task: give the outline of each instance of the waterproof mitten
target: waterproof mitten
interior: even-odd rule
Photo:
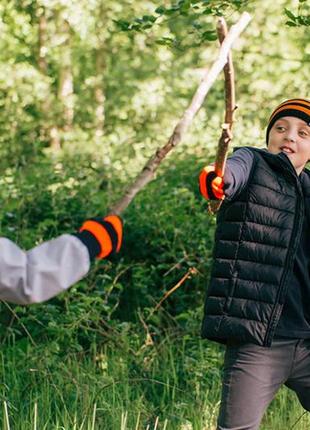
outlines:
[[[224,183],[222,177],[218,176],[215,171],[215,167],[213,165],[209,165],[204,168],[201,172],[199,176],[199,184],[200,192],[205,199],[210,200],[223,200],[225,197],[223,189]]]
[[[94,218],[86,220],[83,224],[79,232],[75,236],[79,238],[84,244],[88,248],[90,259],[96,258],[101,259],[108,257],[113,253],[118,253],[122,245],[123,225],[121,218],[116,215],[110,215],[103,218]]]

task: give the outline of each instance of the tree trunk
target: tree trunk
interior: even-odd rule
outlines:
[[[94,92],[94,96],[96,105],[95,112],[95,139],[96,143],[100,144],[103,136],[104,131],[105,115],[105,95],[103,85],[103,81],[102,77],[105,71],[105,67],[104,50],[100,48],[95,50],[96,77]]]
[[[39,7],[37,12],[38,20],[38,68],[42,75],[47,76],[48,74],[48,66],[46,56],[48,49],[47,25],[46,10],[44,6]],[[53,146],[58,146],[58,142],[54,142],[54,139],[52,129],[53,127],[50,126],[51,119],[50,118],[51,108],[49,99],[45,98],[41,103],[41,108],[43,119],[40,129],[40,136],[41,140],[49,142]]]
[[[47,63],[46,59],[47,47],[47,22],[45,12],[45,8],[41,6],[38,12],[39,16],[38,17],[39,21],[38,34],[38,44],[39,42],[38,51],[38,65],[39,69],[42,74],[47,75]]]
[[[74,104],[73,81],[72,63],[71,54],[71,41],[70,26],[67,20],[63,20],[61,26],[61,32],[63,35],[64,40],[61,48],[60,69],[59,76],[58,99],[62,107],[63,119],[63,131],[70,131],[72,127],[74,115]]]

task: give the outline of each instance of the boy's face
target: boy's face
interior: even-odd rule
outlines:
[[[294,167],[298,175],[299,175],[310,158],[310,126],[304,121],[295,117],[286,116],[277,120],[271,129],[269,135],[268,148],[269,152],[276,154],[283,152],[287,155]]]

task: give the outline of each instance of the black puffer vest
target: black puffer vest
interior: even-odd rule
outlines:
[[[205,306],[205,312],[202,329],[202,337],[224,343],[228,340],[243,343],[250,342],[269,347],[281,314],[294,261],[301,234],[306,204],[306,213],[310,217],[310,172],[305,169],[298,177],[292,164],[285,154],[274,155],[265,150],[250,148],[254,155],[254,160],[249,180],[244,190],[233,201],[224,201],[218,213],[213,255],[214,261]]]

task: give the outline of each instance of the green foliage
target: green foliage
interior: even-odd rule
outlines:
[[[216,31],[207,29],[210,25],[210,21],[207,17],[222,16],[229,14],[234,10],[239,10],[247,5],[248,0],[235,0],[229,1],[217,0],[213,1],[197,0],[180,0],[176,3],[172,3],[170,6],[162,5],[157,7],[154,11],[152,15],[144,15],[140,18],[135,18],[131,21],[122,19],[115,21],[117,28],[122,31],[127,32],[142,32],[152,29],[157,25],[163,26],[165,25],[169,26],[173,19],[173,25],[186,27],[188,30],[186,34],[183,32],[181,37],[176,35],[175,38],[166,37],[156,38],[155,43],[182,50],[200,46],[207,41],[213,41],[217,40],[217,36]],[[187,40],[190,34],[189,43]]]
[[[120,197],[127,186],[158,147],[166,142],[177,120],[183,113],[204,72],[216,54],[214,44],[172,51],[166,47],[192,36],[211,41],[215,38],[216,8],[222,6],[223,13],[234,10],[230,20],[234,21],[245,2],[181,2],[168,5],[127,3],[117,5],[112,1],[72,2],[45,1],[38,3],[28,0],[21,3],[13,1],[1,6],[2,43],[0,53],[0,100],[2,111],[0,122],[1,190],[2,210],[0,216],[1,234],[10,238],[26,249],[65,232],[75,231],[86,217],[105,213],[108,207]],[[26,333],[23,326],[30,330],[35,341],[40,339],[57,344],[60,351],[87,349],[91,343],[100,340],[103,322],[109,321],[110,327],[139,320],[138,311],[149,317],[158,336],[170,327],[172,320],[185,327],[188,323],[190,307],[201,309],[210,267],[215,219],[206,214],[206,208],[197,194],[196,178],[200,168],[208,159],[213,160],[223,114],[223,85],[220,79],[212,89],[185,140],[163,164],[155,181],[139,194],[125,214],[125,241],[122,256],[113,262],[100,262],[94,265],[89,276],[68,292],[47,304],[9,309],[3,304],[2,339],[22,339]],[[259,9],[252,1],[247,6],[250,12],[255,9],[255,17],[234,51],[238,108],[234,129],[236,145],[264,145],[263,127],[272,107],[285,97],[307,94],[307,62],[309,38],[303,31],[286,27],[284,18],[279,26],[278,18],[291,5],[285,0],[278,4],[263,1]],[[57,88],[61,67],[62,33],[59,28],[62,16],[69,20],[71,27],[71,48],[74,80],[74,119],[70,130],[60,130],[64,148],[56,154],[50,147],[43,130],[62,121]],[[38,19],[44,6],[47,20],[47,74],[39,70],[37,56]],[[133,16],[142,16],[140,25],[153,24],[154,39],[146,32],[116,32],[114,22],[123,17],[130,23]],[[95,126],[96,104],[93,97],[99,81],[104,92],[105,123],[103,135],[97,140]],[[199,274],[190,279],[162,305],[165,312],[152,315],[152,311],[165,292],[172,288],[194,266]],[[98,70],[96,53],[102,48],[104,67]],[[45,112],[41,104],[48,100],[49,110]],[[282,56],[283,39],[287,48]],[[282,93],[289,87],[290,93]]]
[[[34,346],[27,340],[19,341],[1,351],[0,378],[1,387],[0,396],[1,405],[6,401],[10,426],[16,430],[60,428],[68,430],[76,428],[101,429],[117,430],[121,428],[134,429],[139,421],[141,428],[153,427],[158,419],[158,429],[163,429],[166,420],[166,428],[174,430],[188,429],[197,430],[214,428],[219,407],[221,366],[223,355],[223,348],[215,345],[207,345],[188,334],[176,333],[162,337],[161,341],[151,344],[146,341],[145,333],[140,329],[131,325],[113,333],[115,347],[112,343],[103,346],[92,344],[86,356],[82,351],[63,358],[54,343]],[[303,409],[298,403],[295,393],[283,387],[272,403],[261,425],[262,430],[280,430],[291,427],[299,419],[297,430],[308,430],[310,422],[308,414],[303,415]],[[0,423],[6,428],[4,422],[4,408],[0,408]],[[127,425],[121,427],[122,418],[127,413]]]
[[[289,9],[285,7],[285,14],[289,19],[286,23],[287,25],[291,27],[310,26],[310,11],[309,4],[306,4],[307,0],[299,0],[299,4],[298,11],[296,15]]]
[[[216,58],[218,48],[215,30],[217,16],[225,15],[229,26],[236,22],[242,10],[247,9],[254,18],[236,44],[233,53],[236,76],[237,109],[233,146],[253,145],[264,147],[264,129],[271,110],[285,98],[308,95],[309,36],[302,26],[308,24],[308,4],[300,1],[298,10],[292,10],[291,1],[181,1],[177,2],[93,0],[89,1],[39,0],[10,1],[0,4],[0,98],[1,234],[27,249],[63,233],[75,232],[86,217],[105,214],[109,207],[123,195],[124,190],[158,148],[166,143],[177,121],[183,114],[202,76]],[[129,422],[133,429],[140,410],[143,424],[153,427],[156,416],[169,419],[172,429],[190,421],[197,430],[204,424],[214,423],[218,407],[221,349],[198,341],[204,295],[210,270],[215,220],[198,194],[197,175],[203,165],[214,159],[224,113],[223,79],[217,80],[184,140],[162,164],[155,179],[137,196],[124,215],[125,226],[124,247],[117,259],[95,263],[87,277],[68,291],[47,303],[24,307],[1,303],[0,339],[2,344],[1,399],[8,401],[12,427],[26,429],[34,402],[38,402],[41,429],[47,423],[72,429],[75,413],[81,426],[85,416],[90,427],[94,402],[100,409],[98,419],[108,428],[120,429],[121,413],[129,409]],[[62,52],[66,49],[71,62],[64,71],[72,73],[74,114],[71,125],[65,128],[59,85],[64,73]],[[296,406],[291,416],[286,415],[287,403],[296,401],[283,392],[263,424],[263,428],[283,429],[301,413]],[[46,20],[45,49],[46,71],[38,65],[38,24],[44,10]],[[198,273],[188,279],[155,311],[156,305],[193,267]],[[57,126],[62,145],[58,152],[50,147],[49,130]],[[98,108],[104,109],[104,124],[98,127]],[[154,343],[148,345],[146,327]],[[64,22],[70,23],[67,34],[62,27]]]
[[[143,309],[146,314],[150,313],[165,292],[174,286],[189,269],[195,267],[200,274],[187,282],[183,289],[165,303],[165,307],[171,315],[183,314],[182,324],[186,324],[185,317],[190,310],[187,304],[195,293],[195,306],[199,309],[203,300],[205,278],[210,262],[214,224],[214,219],[206,216],[197,192],[196,177],[201,166],[193,159],[191,163],[192,168],[188,169],[187,161],[178,161],[178,167],[174,164],[151,185],[149,192],[143,193],[137,198],[125,217],[125,240],[121,258],[113,262],[99,262],[94,265],[88,278],[48,303],[27,308],[19,306],[9,308],[3,304],[1,333],[2,339],[19,339],[25,335],[24,326],[36,342],[44,339],[58,345],[61,351],[87,349],[90,343],[100,340],[103,331],[102,324],[114,318],[116,326],[118,321],[134,321],[138,310]],[[2,235],[10,238],[26,249],[63,233],[76,231],[86,217],[106,213],[109,202],[107,195],[108,189],[118,190],[116,186],[107,182],[101,190],[104,167],[98,166],[98,171],[92,169],[93,158],[86,156],[78,161],[66,155],[49,161],[43,160],[34,166],[27,166],[14,170],[9,168],[2,180],[2,209],[0,221]],[[168,320],[156,319],[163,329],[170,325]],[[177,185],[175,181],[175,173],[179,169]]]

